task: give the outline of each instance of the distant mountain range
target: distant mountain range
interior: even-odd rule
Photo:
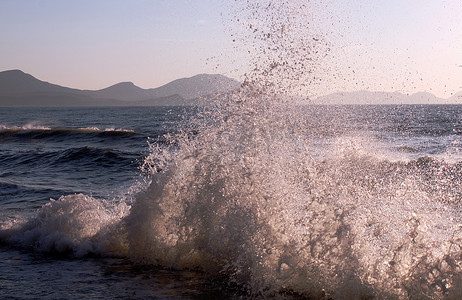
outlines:
[[[187,78],[179,79],[157,88],[145,89],[138,87],[131,82],[122,82],[100,90],[82,90],[65,87],[42,81],[19,70],[0,71],[0,106],[148,106],[193,105],[197,103],[197,98],[220,92],[227,92],[239,88],[240,83],[233,79],[220,75],[202,74]]]
[[[437,104],[462,104],[462,91],[455,94],[449,98],[446,99],[438,97],[428,92],[420,92],[410,95],[397,92],[382,92],[360,91],[355,91],[353,92],[339,92],[316,98],[310,101],[311,104],[354,104],[358,105],[363,104]]]
[[[218,93],[228,92],[240,88],[240,83],[233,79],[218,74],[202,74],[187,78],[178,79],[157,88],[143,89],[130,82],[122,82],[100,90],[82,90],[65,87],[42,81],[19,70],[0,71],[0,106],[129,106],[159,106],[196,105],[199,97],[204,97]],[[408,95],[397,92],[381,92],[358,91],[337,93],[316,98],[309,101],[299,101],[304,104],[462,104],[462,91],[446,99],[439,98],[432,94],[425,92]]]

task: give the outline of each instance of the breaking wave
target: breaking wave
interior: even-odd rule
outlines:
[[[126,129],[106,128],[101,129],[96,127],[76,128],[56,128],[41,126],[34,126],[30,125],[20,126],[6,126],[0,125],[0,138],[45,139],[60,137],[72,137],[86,135],[103,137],[132,135],[138,134],[135,131]]]
[[[256,297],[277,297],[285,295],[296,295],[317,298],[357,298],[364,297],[433,299],[461,295],[462,238],[460,210],[462,163],[425,156],[414,159],[401,159],[383,151],[370,137],[352,133],[339,135],[319,152],[312,149],[313,128],[307,128],[301,109],[282,102],[260,101],[270,96],[244,88],[238,93],[222,96],[215,104],[204,110],[184,133],[167,137],[172,143],[151,144],[151,155],[146,159],[143,169],[152,175],[150,183],[130,201],[105,201],[81,194],[64,196],[45,205],[36,216],[28,219],[9,218],[2,225],[1,240],[42,251],[70,252],[78,256],[90,254],[126,256],[138,263],[154,264],[169,268],[201,270],[239,293]]]
[[[460,207],[462,162],[448,162],[425,156],[414,160],[401,160],[375,152],[368,138],[341,136],[321,153],[312,153],[306,136],[310,129],[299,127],[304,121],[297,118],[296,108],[277,104],[273,106],[252,96],[240,94],[229,97],[224,110],[215,111],[197,136],[180,140],[177,151],[153,152],[156,166],[151,185],[137,196],[127,220],[130,255],[134,260],[175,268],[198,268],[215,276],[225,276],[228,283],[252,295],[264,297],[290,293],[311,297],[358,298],[362,297],[433,298],[459,294],[461,281],[461,225]]]

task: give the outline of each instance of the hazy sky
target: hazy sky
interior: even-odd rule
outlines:
[[[218,0],[79,0],[0,0],[0,71],[11,69],[20,69],[40,79],[65,86],[83,89],[100,89],[122,81],[132,81],[137,85],[144,88],[156,87],[178,78],[191,76],[200,73],[218,73],[237,78],[246,71],[246,51],[233,45],[229,27],[233,26],[229,12],[232,1]],[[308,92],[313,95],[346,90],[400,91],[407,93],[426,91],[445,97],[462,90],[462,1],[458,0],[332,0],[326,1],[306,1],[312,14],[318,16],[318,24],[309,24],[324,32],[333,47],[328,60],[321,62],[327,66],[320,76],[321,82]]]

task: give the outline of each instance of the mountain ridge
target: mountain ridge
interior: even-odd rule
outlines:
[[[99,90],[83,90],[65,87],[37,79],[33,76],[20,70],[7,70],[0,73],[0,106],[108,106],[173,105],[193,105],[197,103],[197,98],[215,93],[226,92],[236,89],[241,85],[238,81],[218,74],[201,74],[186,78],[178,79],[157,88],[145,89],[138,87],[132,82],[121,82]]]
[[[29,74],[17,69],[0,72],[0,95],[11,95],[20,93],[41,92],[72,92],[79,90],[65,87],[40,80]]]
[[[309,100],[307,104],[334,105],[382,105],[417,104],[462,104],[462,91],[455,94],[448,98],[444,98],[438,97],[426,91],[413,93],[414,94],[405,94],[397,91],[393,92],[371,91],[362,90],[360,91],[338,92],[322,96]]]
[[[201,97],[206,97],[218,93],[224,93],[240,88],[240,82],[219,74],[198,74],[191,77],[177,79],[159,87],[146,89],[140,88],[130,81],[120,82],[99,90],[83,90],[66,87],[40,80],[20,70],[9,70],[0,72],[0,106],[143,106],[194,105],[198,104],[197,99]],[[462,90],[446,99],[438,97],[426,91],[408,95],[400,92],[385,92],[361,90],[350,92],[338,92],[305,101],[295,101],[301,104],[330,105],[356,105],[419,104],[462,104]]]

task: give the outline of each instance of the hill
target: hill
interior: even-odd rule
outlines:
[[[188,78],[177,79],[158,88],[149,90],[151,97],[155,98],[168,96],[173,94],[177,94],[185,99],[192,99],[210,94],[229,91],[239,88],[240,84],[238,81],[229,78],[222,75],[214,74],[213,75],[207,74],[201,74]]]
[[[7,71],[0,72],[0,96],[7,95],[22,95],[30,93],[36,93],[41,92],[50,93],[48,92],[57,93],[79,93],[79,90],[64,87],[39,80],[34,77],[19,70],[11,70]]]
[[[157,88],[143,89],[130,82],[121,82],[100,90],[82,90],[60,86],[40,80],[19,70],[0,71],[0,106],[148,106],[191,105],[197,104],[197,98],[238,89],[241,84],[237,81],[222,75],[212,74],[201,74],[188,78],[178,79]],[[308,103],[325,105],[364,104],[462,104],[462,91],[447,99],[439,98],[430,93],[422,92],[409,95],[397,92],[384,92],[356,91],[354,92],[341,92],[319,97],[311,100]],[[307,102],[301,101],[305,105]]]
[[[450,102],[453,103],[458,103],[462,104],[462,91],[460,92],[459,92],[455,94],[447,100]]]
[[[222,75],[201,74],[188,78],[179,79],[157,88],[145,89],[138,87],[131,82],[122,82],[100,90],[82,90],[65,87],[39,80],[31,75],[18,70],[0,71],[0,106],[145,106],[192,105],[196,104],[196,98],[220,92],[226,92],[237,88],[241,85],[236,80],[228,78]]]
[[[421,92],[409,95],[397,92],[382,92],[360,91],[353,92],[343,92],[335,93],[313,99],[309,102],[310,104],[341,105],[350,105],[352,104],[359,105],[380,104],[378,105],[403,104],[462,104],[462,97],[458,97],[462,92],[455,95],[447,99],[440,98],[428,92]]]
[[[140,101],[152,98],[151,97],[148,91],[136,86],[131,82],[123,82],[116,84],[104,89],[95,91],[86,91],[86,94],[91,97],[98,99],[115,99],[125,101]]]

